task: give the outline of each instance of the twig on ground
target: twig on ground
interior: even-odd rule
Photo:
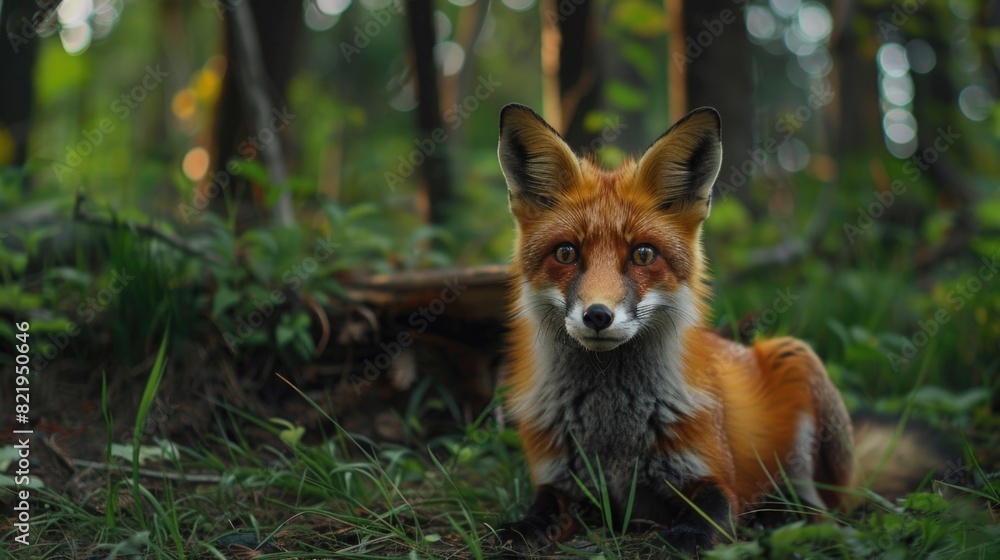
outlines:
[[[202,251],[191,246],[178,237],[150,226],[127,221],[118,221],[105,217],[86,214],[82,208],[86,196],[82,193],[78,193],[74,207],[73,220],[82,223],[108,228],[119,228],[124,227],[142,235],[160,240],[190,255],[221,265],[227,264],[225,260],[210,251]]]
[[[165,478],[169,480],[196,483],[221,483],[222,477],[218,475],[177,473],[153,469],[140,468],[137,472],[141,477],[161,479]],[[123,465],[117,465],[80,459],[71,459],[74,466],[83,469],[88,469],[112,471],[122,471],[131,475],[134,471],[131,467]]]

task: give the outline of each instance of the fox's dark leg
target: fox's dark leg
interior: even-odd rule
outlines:
[[[518,521],[502,525],[497,532],[502,545],[511,542],[517,548],[526,545],[531,549],[536,549],[563,539],[573,532],[577,522],[571,514],[573,510],[569,505],[569,500],[548,486],[541,486],[535,492],[532,503],[525,517]]]
[[[668,487],[646,488],[636,487],[636,500],[632,515],[632,519],[647,519],[667,528],[658,535],[679,551],[688,555],[709,549],[715,545],[719,536],[714,524],[723,528],[729,526],[733,508],[733,504],[730,498],[718,484],[706,480],[686,485],[681,491],[697,508],[695,509]]]

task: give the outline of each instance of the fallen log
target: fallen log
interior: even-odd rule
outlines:
[[[408,271],[390,274],[382,274],[354,280],[344,286],[350,298],[364,305],[386,311],[394,315],[408,315],[432,304],[436,300],[441,300],[446,306],[445,312],[448,316],[460,320],[505,322],[507,315],[506,294],[510,277],[507,265],[487,265],[483,266],[433,270]]]
[[[408,400],[410,391],[424,378],[436,379],[470,413],[480,410],[493,396],[503,363],[503,344],[508,314],[507,295],[509,272],[506,264],[472,267],[400,272],[344,280],[342,286],[350,303],[344,308],[330,311],[340,319],[332,321],[331,345],[317,361],[321,370],[339,377],[348,390],[338,392],[343,399],[333,405],[340,411],[367,409],[375,402],[399,404]]]

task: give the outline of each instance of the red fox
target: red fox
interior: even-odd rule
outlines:
[[[701,224],[710,214],[713,186],[722,162],[720,115],[711,107],[694,110],[674,125],[639,157],[610,172],[589,159],[580,159],[551,127],[530,108],[514,104],[504,107],[500,116],[499,157],[518,234],[511,268],[513,281],[507,404],[523,442],[535,493],[525,518],[500,528],[498,537],[534,547],[565,538],[574,530],[572,523],[553,523],[587,503],[580,482],[596,496],[587,467],[602,470],[612,516],[622,519],[632,495],[631,519],[651,522],[672,545],[688,554],[715,544],[718,530],[760,501],[784,473],[802,504],[823,508],[838,507],[843,496],[827,488],[849,486],[853,483],[852,426],[843,401],[815,353],[803,342],[789,337],[759,342],[749,348],[722,338],[707,328],[709,288],[701,238]]]

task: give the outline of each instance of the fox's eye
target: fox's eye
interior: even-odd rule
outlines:
[[[556,261],[562,264],[573,264],[577,261],[579,257],[577,249],[572,245],[567,242],[556,247],[554,254]]]
[[[651,264],[655,261],[657,254],[655,249],[650,244],[642,244],[633,248],[631,255],[631,263],[642,266],[647,266]]]

